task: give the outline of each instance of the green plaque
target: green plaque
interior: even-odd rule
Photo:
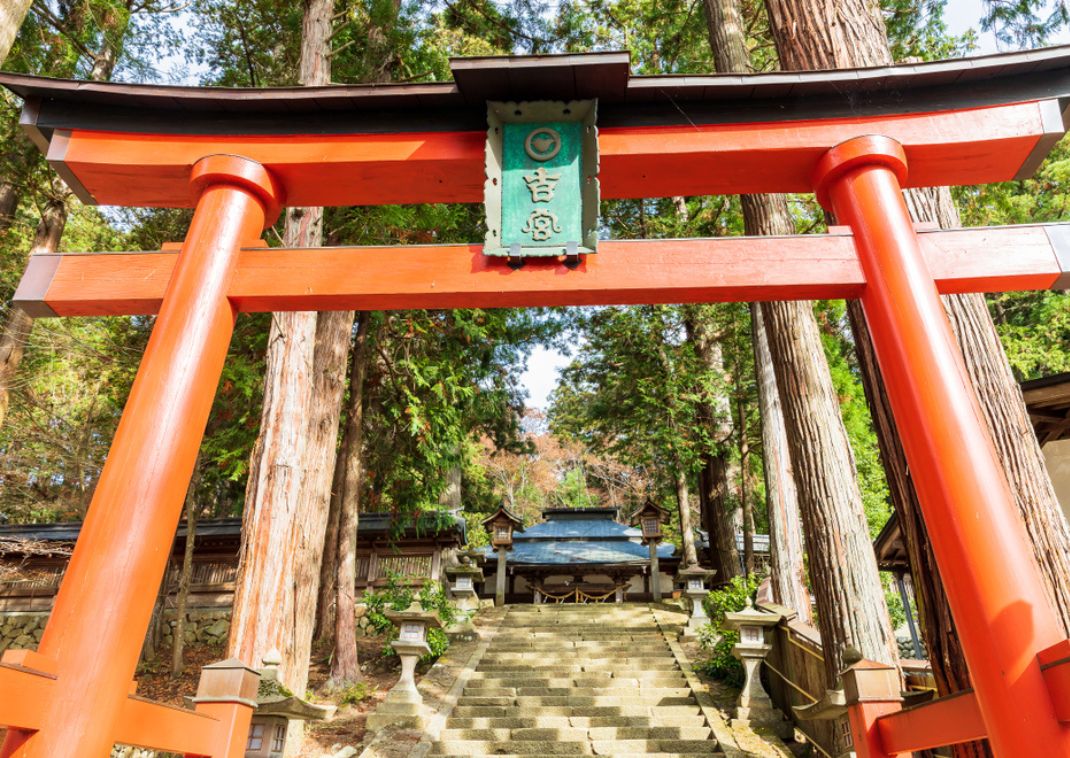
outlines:
[[[513,257],[576,255],[596,252],[599,196],[596,115],[595,101],[576,102],[489,103],[485,195],[487,230],[484,254]]]

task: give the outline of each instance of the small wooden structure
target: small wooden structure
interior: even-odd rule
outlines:
[[[513,548],[508,557],[508,587],[505,595],[509,602],[575,602],[584,603],[647,599],[651,597],[648,548],[644,545],[641,530],[619,522],[617,508],[553,508],[543,511],[544,522],[527,527],[524,532],[513,536]],[[679,561],[672,545],[657,546],[661,572],[661,587],[669,587]],[[488,576],[498,571],[497,554],[488,550],[485,570]]]

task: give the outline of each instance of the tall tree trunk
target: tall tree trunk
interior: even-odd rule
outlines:
[[[692,524],[689,498],[688,475],[682,464],[679,460],[676,467],[675,488],[679,512],[681,536],[683,548],[683,554],[685,567],[698,565],[697,553],[694,540],[694,532]]]
[[[338,401],[330,407],[329,396],[341,394],[345,360],[334,341],[346,314],[335,314],[321,327],[316,313],[273,313],[267,354],[264,401],[260,432],[252,453],[243,520],[243,537],[228,653],[255,667],[270,650],[281,654],[280,679],[292,691],[305,692],[320,570],[329,506],[329,486],[333,472],[323,459],[334,460],[337,434]],[[333,0],[305,0],[299,78],[306,87],[330,83],[330,24],[334,8]],[[323,208],[293,208],[286,213],[284,241],[287,246],[310,247],[321,244]]]
[[[198,515],[197,495],[196,490],[199,482],[200,456],[194,465],[194,476],[190,484],[186,499],[186,538],[177,594],[175,615],[176,623],[173,634],[171,673],[172,678],[177,678],[182,674],[184,667],[184,642],[186,613],[190,588],[192,583],[193,563]]]
[[[825,655],[827,684],[833,687],[844,664],[843,653],[849,645],[869,659],[896,664],[898,654],[863,510],[853,459],[811,304],[806,302],[778,302],[760,304],[784,417],[810,565],[810,575],[817,599],[819,624]],[[706,0],[712,50],[719,73],[748,72],[750,65],[736,0]],[[783,195],[755,195],[742,197],[746,232],[753,235],[790,234],[796,231]]]
[[[10,181],[0,182],[0,234],[9,229],[14,220],[15,215],[21,198],[16,184]]]
[[[344,442],[338,448],[333,477],[330,508],[324,540],[324,548],[321,562],[314,638],[321,641],[333,638],[335,621],[335,584],[338,556],[338,533],[340,517],[342,479],[344,467],[345,447]]]
[[[744,552],[744,571],[748,578],[755,572],[754,547],[754,523],[753,508],[749,492],[749,442],[747,434],[745,404],[741,397],[738,402],[739,417],[738,422],[738,429],[740,464],[740,473],[739,498],[743,524]]]
[[[32,4],[32,0],[7,0],[0,4],[0,65],[5,61],[16,38],[19,30]]]
[[[812,606],[806,579],[801,520],[782,410],[765,327],[760,308],[751,303],[752,335],[762,428],[762,446],[770,543],[771,581],[774,599],[780,604],[795,611],[804,623],[813,624]]]
[[[1048,593],[1066,630],[1070,630],[1070,534],[1056,498],[1016,382],[1005,357],[982,294],[942,297],[1002,464],[1034,547]],[[846,0],[834,3],[820,0],[766,0],[781,60],[790,68],[825,68],[890,64],[892,60],[879,7],[863,0]],[[884,460],[893,462],[895,501],[911,561],[920,606],[927,600],[935,607],[922,610],[923,630],[930,649],[942,695],[967,687],[966,669],[943,591],[918,506],[895,431],[873,359],[867,358],[867,394],[878,415],[888,414],[889,419],[879,425]],[[946,229],[961,224],[949,192],[943,188],[910,190],[903,194],[916,221],[934,221]],[[866,349],[870,342],[857,306],[851,314],[858,342]],[[798,23],[803,18],[817,22],[806,27],[819,44],[800,39]],[[983,750],[976,744],[955,749],[957,755],[978,754]],[[821,30],[822,19],[830,22]]]
[[[25,347],[33,327],[33,319],[21,309],[13,306],[8,309],[0,337],[0,427],[2,425],[9,409],[11,387],[25,351]],[[57,252],[67,219],[66,201],[68,192],[57,179],[53,184],[54,193],[45,203],[29,255],[42,254],[52,254]]]
[[[332,681],[337,687],[359,680],[361,676],[357,651],[355,607],[357,551],[357,535],[363,468],[363,455],[364,385],[374,337],[369,337],[371,313],[362,313],[356,335],[350,373],[350,391],[343,445],[344,456],[340,506],[337,571],[336,581],[335,648],[331,676]]]
[[[740,563],[731,508],[728,450],[733,431],[730,405],[727,394],[722,392],[711,401],[704,403],[700,421],[708,426],[717,449],[702,453],[701,468],[698,475],[700,515],[709,536],[711,565],[717,571],[715,581],[726,582],[740,573]],[[724,376],[723,354],[718,337],[707,319],[703,318],[697,308],[689,307],[684,309],[684,321],[686,333],[698,356],[710,372],[719,376]]]

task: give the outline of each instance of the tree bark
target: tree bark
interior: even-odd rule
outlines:
[[[768,343],[767,334],[760,307],[751,303],[752,331],[762,429],[762,447],[770,541],[771,581],[774,599],[780,604],[795,611],[804,623],[813,625],[812,603],[807,587],[801,521],[784,420]]]
[[[8,0],[0,5],[0,65],[5,61],[16,38],[20,28],[32,4],[32,0]]]
[[[338,533],[340,517],[342,478],[344,466],[345,447],[344,442],[338,448],[333,477],[330,508],[324,539],[324,547],[320,570],[319,587],[314,638],[321,641],[333,638],[335,622],[335,584],[338,555]]]
[[[275,313],[270,330],[261,429],[252,454],[243,519],[243,538],[228,652],[255,667],[270,650],[281,654],[280,681],[294,692],[305,692],[329,502],[329,487],[333,472],[325,460],[335,459],[339,403],[344,376],[345,352],[338,349],[337,335],[344,330],[345,313],[335,313],[321,320],[315,313]],[[305,0],[299,78],[306,87],[330,83],[330,24],[334,8],[334,0]],[[322,241],[323,208],[297,208],[287,211],[283,242],[292,247],[317,247]]]
[[[33,327],[33,319],[20,308],[9,307],[0,336],[0,426],[2,426],[9,408],[11,387],[24,354],[26,345]],[[58,192],[46,200],[29,254],[52,254],[57,252],[67,220],[66,189],[56,180],[54,187]]]
[[[194,476],[187,491],[186,504],[186,539],[184,547],[183,560],[180,574],[175,613],[176,623],[172,637],[173,641],[171,668],[171,678],[178,678],[184,670],[184,644],[185,620],[189,593],[192,581],[193,563],[198,515],[196,488],[199,480],[200,460],[199,456],[194,467]]]
[[[716,446],[716,450],[704,452],[701,457],[701,467],[698,473],[700,515],[709,537],[711,566],[716,572],[715,581],[724,583],[740,573],[740,563],[731,509],[728,449],[733,432],[730,406],[727,394],[722,393],[703,404],[700,422],[707,425]],[[709,322],[701,317],[697,309],[688,307],[684,311],[684,322],[688,340],[692,343],[697,355],[711,373],[722,376],[724,372],[723,354],[718,338]]]
[[[363,453],[364,387],[369,359],[373,352],[369,335],[371,313],[364,313],[361,317],[354,343],[350,375],[350,392],[343,446],[344,457],[340,458],[343,464],[338,541],[338,553],[336,581],[335,650],[330,680],[338,687],[361,679],[357,650],[355,609],[356,599],[357,534],[363,469]]]
[[[16,185],[9,181],[0,182],[0,234],[9,229],[14,220],[15,214],[18,208],[20,199],[20,194]]]
[[[681,536],[683,549],[683,553],[685,568],[698,565],[697,553],[694,540],[694,533],[692,524],[689,497],[688,476],[686,471],[679,461],[676,466],[675,487],[679,512]]]
[[[744,403],[741,398],[738,403],[739,416],[738,427],[740,462],[740,475],[739,496],[743,525],[744,557],[743,561],[745,574],[748,578],[755,572],[754,547],[754,521],[753,508],[749,492],[749,442],[747,433],[745,407]]]

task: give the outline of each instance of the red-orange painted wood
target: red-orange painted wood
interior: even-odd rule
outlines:
[[[883,748],[890,754],[907,753],[982,739],[986,736],[985,726],[973,691],[966,691],[932,701],[916,707],[898,711],[882,716],[875,721]]]
[[[112,737],[114,742],[192,756],[210,756],[214,758],[239,758],[243,753],[253,710],[251,706],[238,702],[200,703],[194,711],[154,702],[128,694],[121,703],[121,712]],[[36,731],[49,728],[45,716],[60,684],[57,678],[8,663],[1,663],[0,671],[0,723],[19,729],[22,742]]]
[[[599,131],[603,199],[764,192],[809,192],[812,170],[826,149],[860,134],[886,134],[900,141],[916,169],[910,178],[911,186],[987,183],[1014,178],[1051,125],[1050,101],[993,106],[969,110],[825,120],[668,127],[605,127]],[[55,134],[47,157],[54,164],[64,164],[100,204],[191,207],[195,199],[186,182],[191,167],[201,156],[217,152],[246,155],[266,166],[287,187],[288,205],[372,205],[429,202],[481,202],[484,194],[484,132],[437,132],[385,135],[188,136],[74,131]]]
[[[484,307],[655,303],[859,297],[865,281],[850,236],[841,234],[769,238],[731,238],[603,242],[598,255],[590,256],[575,270],[555,260],[531,260],[520,270],[511,270],[502,259],[484,257],[477,246],[408,246],[373,248],[244,249],[228,292],[239,311]],[[150,314],[157,310],[177,256],[174,252],[48,255],[32,258],[14,301],[38,316],[66,316]],[[942,293],[1048,289],[1061,273],[1045,226],[1022,226],[922,232],[922,251]]]
[[[1065,723],[1070,723],[1070,640],[1062,640],[1057,644],[1040,652],[1038,659],[1059,720]]]
[[[184,500],[237,315],[226,296],[241,245],[256,239],[279,202],[270,177],[263,168],[243,158],[216,155],[195,165],[192,184],[200,196],[194,218],[163,299],[163,303],[38,650],[56,664],[56,684],[38,713],[38,732],[11,730],[0,755],[30,758],[106,755],[124,727],[128,693]],[[4,699],[20,695],[4,692]]]
[[[839,222],[850,224],[867,282],[861,300],[927,527],[953,613],[988,738],[997,756],[1070,756],[1070,730],[1059,722],[1036,655],[1063,639],[1058,621],[1045,595],[1041,574],[999,461],[901,193],[900,180],[908,170],[902,147],[887,137],[863,137],[830,150],[815,174],[815,186],[828,201]]]

